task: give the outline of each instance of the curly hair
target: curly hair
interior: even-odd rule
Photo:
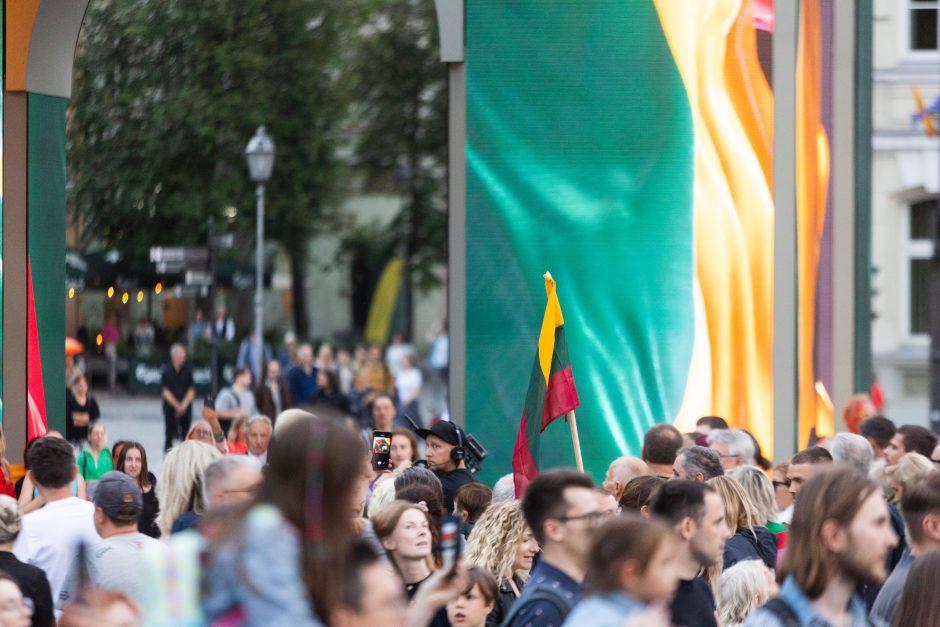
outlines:
[[[517,548],[522,541],[525,534],[529,530],[518,501],[492,504],[480,517],[474,526],[467,543],[464,559],[468,566],[478,566],[488,571],[501,583],[509,579],[515,574],[524,580],[528,579],[528,572],[518,571],[514,573],[513,568]]]

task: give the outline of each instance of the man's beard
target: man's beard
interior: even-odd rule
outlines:
[[[856,551],[854,543],[850,543],[848,548],[838,559],[839,570],[845,577],[859,585],[877,585],[882,583],[885,578],[884,556],[880,561],[880,566],[875,573],[876,567],[874,564],[867,566],[855,556],[860,552]]]

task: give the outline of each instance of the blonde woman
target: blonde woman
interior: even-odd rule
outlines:
[[[157,487],[157,499],[160,504],[160,510],[156,522],[163,537],[168,537],[173,533],[193,528],[198,524],[199,518],[204,512],[205,506],[202,487],[204,470],[213,461],[223,456],[215,447],[197,440],[186,440],[170,450],[164,458]]]
[[[910,452],[904,454],[896,465],[888,466],[885,470],[885,476],[888,486],[893,493],[893,502],[898,505],[902,501],[905,487],[917,479],[929,475],[935,471],[934,464],[926,457],[918,453]]]
[[[743,624],[751,613],[771,599],[777,596],[778,588],[772,572],[759,560],[752,559],[739,562],[722,573],[719,580],[718,591],[715,599],[718,615],[724,627],[737,627]]]
[[[766,527],[774,534],[786,531],[786,527],[777,521],[777,511],[774,490],[772,482],[762,470],[753,466],[740,466],[728,472],[729,476],[737,481],[750,499],[754,509],[755,519],[753,524]]]
[[[508,614],[513,604],[521,593],[532,567],[533,559],[540,548],[524,519],[519,502],[513,501],[491,505],[478,519],[468,539],[464,560],[468,566],[478,566],[490,572],[499,583],[499,590],[494,607],[487,619],[487,627],[499,625]]]
[[[740,483],[729,476],[717,476],[705,482],[715,489],[724,504],[726,523],[735,534],[725,543],[723,566],[726,569],[741,561],[752,559],[759,559],[771,569],[776,567],[777,545],[776,538],[766,527],[756,524],[758,517],[756,509]]]

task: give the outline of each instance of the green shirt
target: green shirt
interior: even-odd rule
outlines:
[[[113,470],[113,463],[110,451],[103,449],[98,457],[97,465],[90,451],[83,451],[78,459],[78,466],[79,472],[86,481],[94,481],[99,479],[105,474]]]

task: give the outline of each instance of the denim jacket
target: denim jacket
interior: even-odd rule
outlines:
[[[621,627],[629,615],[644,608],[643,604],[621,593],[607,594],[587,597],[577,604],[565,621],[564,627]]]
[[[800,626],[810,627],[831,627],[829,622],[822,616],[796,582],[792,576],[786,579],[780,591],[779,598],[786,602],[795,615]],[[885,623],[869,621],[865,606],[860,597],[854,594],[850,601],[848,609],[852,626],[864,626],[885,627]],[[784,627],[783,623],[773,614],[765,609],[758,609],[745,621],[745,627]]]
[[[290,625],[294,627],[323,627],[314,613],[303,580],[301,565],[301,545],[298,531],[285,520],[277,509],[263,504],[249,511],[242,536],[217,550],[205,566],[203,574],[203,610],[210,624],[238,624],[247,626]]]

